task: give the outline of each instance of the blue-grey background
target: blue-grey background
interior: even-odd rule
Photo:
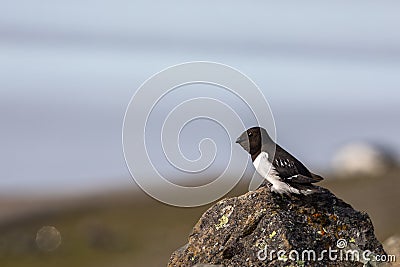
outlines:
[[[312,1],[278,3],[261,1],[248,2],[216,1],[189,2],[183,1],[146,2],[126,1],[53,1],[0,1],[0,194],[49,194],[72,193],[135,186],[130,178],[123,158],[121,140],[122,121],[127,104],[137,88],[153,74],[171,65],[194,60],[216,61],[239,69],[257,83],[270,103],[276,121],[278,142],[298,157],[312,169],[327,172],[336,149],[348,142],[356,140],[369,140],[389,146],[398,154],[400,150],[400,128],[399,123],[400,105],[400,18],[399,13],[400,3],[396,1],[336,1],[332,3]]]

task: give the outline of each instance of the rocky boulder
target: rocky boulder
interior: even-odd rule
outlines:
[[[256,190],[237,197],[221,200],[205,212],[193,229],[187,244],[173,253],[168,264],[169,267],[198,266],[255,266],[379,266],[379,257],[386,254],[382,246],[375,236],[372,222],[366,213],[357,211],[326,189],[321,192],[307,196],[281,196],[270,192],[269,187],[262,187]]]

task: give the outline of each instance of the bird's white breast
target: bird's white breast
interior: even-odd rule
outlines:
[[[279,177],[277,177],[277,173],[272,164],[268,159],[268,155],[269,156],[267,152],[261,152],[256,158],[253,162],[253,164],[258,173],[272,183],[273,183],[277,180],[279,180]]]
[[[272,166],[270,165],[272,165],[268,160],[268,153],[264,152],[261,152],[256,158],[253,162],[253,164],[255,168],[260,175],[265,178],[268,174],[269,170]]]
[[[272,185],[271,190],[281,194],[285,194],[294,193],[299,194],[299,190],[294,188],[283,182],[281,180],[279,177],[277,172],[270,161],[268,159],[269,154],[265,152],[261,152],[253,162],[254,167],[255,166],[256,170],[261,176],[269,181]]]

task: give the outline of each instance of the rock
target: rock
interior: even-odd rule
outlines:
[[[204,264],[197,264],[192,267],[223,267],[223,265],[218,265]]]
[[[350,205],[339,199],[328,190],[322,188],[322,193],[314,194],[307,196],[282,196],[271,193],[268,187],[262,187],[256,190],[237,197],[221,200],[205,212],[193,229],[187,244],[173,253],[168,264],[169,267],[176,266],[183,267],[218,265],[227,267],[234,266],[372,266],[377,266],[375,261],[368,259],[378,255],[386,255],[381,244],[375,237],[373,226],[369,217],[366,213],[356,211]]]
[[[384,241],[383,246],[386,252],[392,257],[394,256],[398,263],[399,261],[400,263],[400,235],[393,235]],[[399,266],[400,264],[399,262],[397,266]]]
[[[375,176],[379,177],[379,175],[388,171],[396,167],[397,163],[396,156],[389,148],[370,143],[360,142],[355,142],[344,146],[337,151],[332,161],[333,171],[340,178],[342,178],[360,175],[367,176]]]

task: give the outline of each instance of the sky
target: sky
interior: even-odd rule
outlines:
[[[397,1],[337,1],[330,3],[311,1],[278,3],[274,2],[256,1],[251,4],[228,1],[204,1],[198,2],[176,1],[161,2],[113,1],[46,1],[1,1],[0,18],[0,120],[1,124],[0,157],[0,194],[38,194],[82,192],[101,189],[135,186],[125,165],[121,138],[123,117],[130,99],[143,82],[156,73],[172,65],[197,60],[218,62],[232,66],[250,77],[259,87],[268,101],[275,119],[278,143],[294,154],[311,168],[323,172],[329,170],[332,157],[337,149],[348,142],[364,140],[386,145],[399,154],[400,148],[398,116],[400,112],[400,39],[398,10],[400,5]],[[198,95],[217,94],[243,114],[244,110],[215,88],[204,88],[191,95],[190,91],[181,90],[174,99],[182,99]],[[211,127],[206,124],[192,127],[182,139],[182,145],[189,158],[196,158],[199,152],[192,143],[200,137],[189,137],[200,128]],[[223,134],[213,133],[223,152],[229,146]],[[223,156],[212,171],[218,172],[225,160]],[[166,99],[165,108],[176,102]],[[166,164],[160,159],[155,163],[161,167]]]

